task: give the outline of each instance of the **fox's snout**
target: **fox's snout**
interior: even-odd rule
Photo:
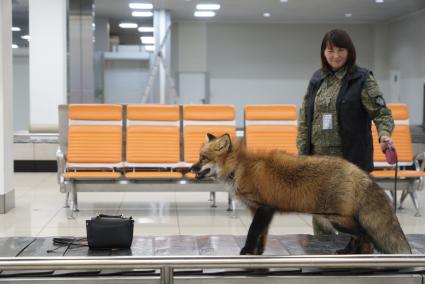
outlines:
[[[209,168],[207,168],[201,171],[196,172],[196,177],[197,179],[201,179],[205,177],[206,177],[206,175],[210,173],[211,169]]]
[[[210,174],[211,172],[211,168],[209,167],[205,167],[205,165],[201,166],[199,162],[193,165],[189,168],[189,172],[195,173],[195,175],[196,179],[200,179],[204,178]]]

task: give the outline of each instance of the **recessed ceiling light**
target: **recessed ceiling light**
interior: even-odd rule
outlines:
[[[18,45],[16,44],[12,44],[12,48],[14,49],[18,48]]]
[[[376,3],[384,3],[384,0],[375,0]]]
[[[153,52],[155,50],[155,46],[153,45],[146,45],[144,46],[146,51],[149,52]]]
[[[155,43],[155,38],[153,37],[147,37],[144,36],[140,37],[142,43],[144,44],[148,44],[150,45]]]
[[[153,4],[149,3],[129,3],[129,7],[132,9],[153,9]]]
[[[288,0],[280,0],[280,2],[284,3],[288,2]]]
[[[271,14],[267,12],[262,15],[265,17],[270,17],[271,15]]]
[[[131,29],[137,28],[139,26],[135,23],[122,22],[124,23],[120,23],[119,26],[120,28]]]
[[[345,15],[344,13],[345,17],[350,18],[348,17],[352,17],[352,14],[350,13],[345,13]]]
[[[143,27],[139,27],[138,30],[140,32],[154,32],[154,27],[150,27],[144,26]]]
[[[23,39],[25,39],[29,41],[30,40],[30,36],[28,35],[24,35],[20,37]]]
[[[197,10],[219,10],[221,6],[219,5],[221,4],[197,4],[196,7]]]
[[[133,11],[132,14],[132,16],[137,17],[152,17],[153,15],[154,14],[150,11]]]
[[[21,28],[19,27],[12,27],[12,31],[21,31]]]
[[[195,11],[194,14],[195,17],[213,17],[215,16],[215,12],[213,11]]]

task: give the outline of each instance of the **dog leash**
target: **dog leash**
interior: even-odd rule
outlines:
[[[391,142],[386,142],[386,146],[385,151],[384,151],[387,162],[391,165],[395,165],[394,187],[394,201],[393,199],[394,205],[394,212],[398,211],[397,210],[397,186],[398,166],[398,156],[395,148]]]
[[[395,168],[395,172],[394,189],[394,212],[398,211],[397,210],[397,184],[398,168],[398,157],[396,160]]]
[[[53,238],[53,245],[57,247],[46,251],[48,253],[52,253],[61,248],[66,247],[66,248],[62,255],[65,256],[65,255],[72,247],[75,248],[87,246],[87,242],[86,238],[63,238],[57,237],[59,238]]]

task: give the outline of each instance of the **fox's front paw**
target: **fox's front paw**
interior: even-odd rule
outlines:
[[[255,254],[254,250],[250,249],[245,246],[245,247],[242,248],[240,252],[240,255],[255,255]]]
[[[347,248],[343,248],[345,249],[340,249],[335,251],[335,254],[339,255],[348,254],[353,254],[352,250]]]

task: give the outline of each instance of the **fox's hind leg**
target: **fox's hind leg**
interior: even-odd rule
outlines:
[[[276,209],[268,206],[262,206],[255,209],[250,210],[255,212],[253,219],[249,229],[245,244],[240,253],[241,255],[245,255],[249,254],[254,255],[258,255],[263,253],[267,237],[268,229]]]
[[[342,217],[337,215],[333,215],[326,218],[331,222],[335,229],[342,233],[351,235],[351,239],[345,248],[336,251],[337,254],[369,254],[373,253],[373,246],[371,241],[358,222],[358,221],[351,217]]]
[[[375,248],[382,253],[395,254],[411,254],[411,249],[397,218],[393,210],[392,204],[384,190],[375,183],[372,183],[367,190],[367,197],[364,197],[360,202],[358,217],[359,218],[359,222],[372,241]]]
[[[358,236],[351,236],[351,238],[349,242],[345,248],[336,251],[336,254],[372,254],[374,249],[373,245],[369,237],[365,234]]]

